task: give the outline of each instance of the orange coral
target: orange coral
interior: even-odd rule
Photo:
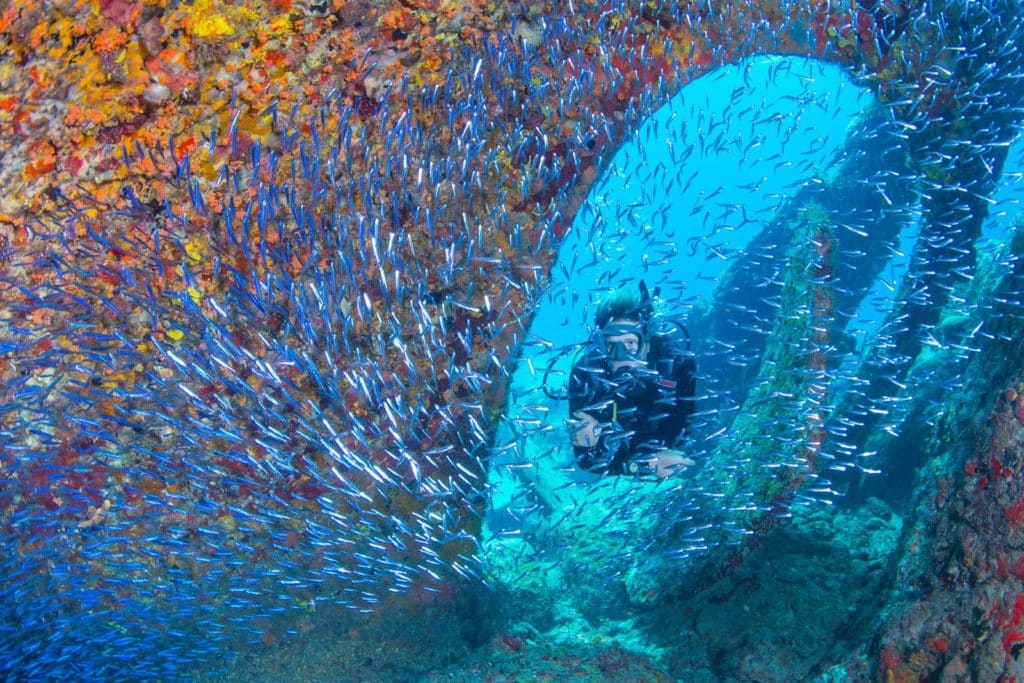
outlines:
[[[116,27],[110,27],[95,36],[93,43],[94,47],[100,52],[112,52],[120,48],[128,42],[128,37],[125,32]]]
[[[379,26],[383,32],[389,34],[396,29],[407,31],[412,28],[414,21],[411,11],[406,7],[400,7],[388,11],[379,19]]]

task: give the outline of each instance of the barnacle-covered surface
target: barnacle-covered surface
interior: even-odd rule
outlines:
[[[732,641],[726,633],[750,611],[722,608],[757,571],[772,573],[750,609],[779,605],[786,547],[851,529],[880,548],[876,555],[827,541],[801,576],[813,582],[838,557],[856,556],[865,592],[892,586],[892,610],[850,615],[848,674],[900,679],[946,673],[987,679],[1015,675],[1021,642],[1019,461],[1021,432],[1019,239],[978,270],[974,250],[1020,119],[1020,7],[1014,2],[853,3],[674,3],[298,2],[80,1],[8,4],[0,14],[0,370],[4,378],[0,416],[0,671],[12,678],[173,678],[253,642],[271,645],[286,631],[343,651],[355,631],[323,628],[337,606],[398,623],[420,608],[481,626],[469,643],[488,642],[528,672],[538,628],[521,626],[486,640],[502,616],[528,622],[556,592],[595,623],[635,619],[638,604],[660,603],[643,624],[658,644],[584,652],[593,675],[659,678],[669,669],[783,680],[847,660],[833,649],[772,658],[743,658],[757,631]],[[794,190],[750,248],[734,254],[705,310],[690,311],[696,348],[708,356],[706,414],[695,430],[704,481],[699,495],[682,495],[687,479],[656,486],[622,480],[555,490],[554,479],[524,476],[537,500],[557,512],[510,528],[480,553],[489,461],[535,466],[516,439],[561,439],[542,419],[509,420],[515,441],[499,436],[509,378],[527,349],[548,339],[529,322],[557,279],[556,251],[615,150],[688,81],[753,54],[803,54],[841,64],[880,104],[855,133],[839,173]],[[851,366],[847,324],[887,264],[887,252],[911,221],[920,232],[884,328]],[[534,612],[491,605],[493,623],[481,619],[480,576],[493,583],[493,600],[526,595]],[[700,633],[708,658],[685,661],[663,644],[680,631]],[[590,254],[614,279],[602,229]],[[841,513],[824,510],[837,488],[852,501]],[[913,496],[871,483],[890,472]],[[516,538],[525,531],[552,542],[555,554]],[[766,286],[764,299],[741,299],[745,282]],[[554,572],[548,585],[521,583],[536,570]],[[848,151],[877,144],[869,167]],[[574,662],[557,661],[544,676],[570,672]],[[694,245],[713,250],[715,226]],[[896,552],[895,577],[878,563]],[[424,671],[376,666],[395,677]],[[566,638],[565,614],[551,632]]]

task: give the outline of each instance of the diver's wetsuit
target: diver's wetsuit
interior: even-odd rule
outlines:
[[[580,467],[597,474],[624,474],[633,469],[628,466],[635,459],[641,459],[667,447],[672,447],[694,412],[696,380],[696,362],[683,344],[680,333],[673,329],[670,333],[653,335],[646,365],[642,367],[622,368],[612,374],[606,355],[593,346],[574,364],[569,380],[569,404],[571,417],[579,410],[592,416],[604,427],[596,445],[590,448],[573,444],[575,456]]]

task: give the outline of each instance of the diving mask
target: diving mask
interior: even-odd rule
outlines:
[[[614,361],[641,360],[646,344],[643,326],[639,323],[631,322],[612,322],[601,330],[603,346],[609,360]]]

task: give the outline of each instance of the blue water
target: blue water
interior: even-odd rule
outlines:
[[[567,318],[572,325],[589,326],[592,301],[616,286],[639,277],[662,287],[666,313],[685,313],[695,306],[711,304],[717,279],[785,200],[804,184],[819,182],[835,170],[835,159],[849,127],[873,97],[865,88],[859,88],[837,67],[806,59],[764,57],[721,68],[691,83],[647,120],[618,151],[579,212],[559,252],[560,267],[553,270],[549,302],[539,309],[531,331],[558,344],[569,340],[559,324]],[[700,240],[696,254],[690,257],[690,239]],[[586,268],[595,253],[600,257],[597,266]]]

